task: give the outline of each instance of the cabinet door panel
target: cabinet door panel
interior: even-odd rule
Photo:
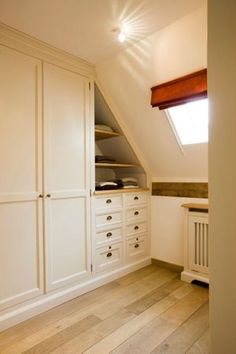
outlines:
[[[37,196],[42,193],[42,127],[41,108],[42,104],[41,97],[41,63],[42,62],[0,45],[0,172],[0,285],[0,307],[4,308],[41,294],[43,290],[42,231],[42,202]]]
[[[44,66],[44,74],[45,82],[44,91],[45,111],[46,161],[47,170],[46,173],[47,183],[50,191],[75,190],[82,190],[86,189],[86,129],[86,111],[87,107],[86,96],[87,80],[77,74],[65,70],[48,64]]]
[[[88,148],[89,138],[88,134],[89,108],[88,80],[77,74],[49,64],[44,64],[44,103],[45,135],[45,194],[51,194],[45,201],[46,229],[46,253],[47,291],[52,290],[62,286],[81,281],[90,275],[90,265],[91,261],[89,237],[89,205],[90,201],[89,190],[89,169]]]
[[[1,283],[0,290],[0,309],[30,298],[38,294],[40,287],[40,270],[39,245],[41,241],[37,232],[37,211],[38,207],[34,200],[22,203],[8,203],[0,204],[0,263],[1,261],[0,274]]]
[[[53,286],[61,282],[66,283],[81,276],[85,275],[87,271],[87,247],[88,249],[87,241],[86,226],[84,221],[86,216],[86,198],[72,198],[70,199],[52,199],[50,202],[50,218],[51,222],[50,227],[50,243],[49,247],[51,268],[50,273],[51,277],[50,282]]]
[[[40,67],[38,61],[4,47],[0,46],[0,122],[0,194],[7,194],[30,193],[37,189],[36,183],[37,181],[37,166],[38,162],[37,155],[38,114],[39,94],[37,84],[38,84]]]

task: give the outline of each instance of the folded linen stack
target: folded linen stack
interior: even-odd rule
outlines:
[[[106,155],[96,155],[95,158],[95,162],[98,163],[112,163],[116,162],[116,159],[110,156]]]
[[[122,189],[126,189],[133,188],[131,189],[139,188],[137,181],[137,179],[133,177],[124,177],[126,178],[108,180],[106,181],[96,182],[95,190],[103,190]]]
[[[126,189],[131,188],[139,188],[137,180],[137,178],[131,177],[123,177],[125,178],[121,178],[122,188]]]
[[[109,126],[102,124],[95,124],[95,130],[101,130],[111,132],[113,132],[113,129]]]
[[[95,189],[96,190],[109,190],[118,189],[121,187],[118,184],[118,183],[110,181],[105,181],[101,182],[96,182]]]

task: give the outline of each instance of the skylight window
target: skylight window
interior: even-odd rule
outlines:
[[[167,109],[167,113],[171,124],[179,140],[182,145],[203,143],[208,142],[208,99],[202,99],[201,100],[195,101]]]

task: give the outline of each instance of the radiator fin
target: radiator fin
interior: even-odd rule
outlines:
[[[192,250],[193,254],[193,258],[194,262],[193,267],[197,270],[204,270],[202,269],[208,270],[209,264],[209,241],[208,228],[208,224],[204,222],[196,221],[194,222],[193,233],[194,233],[193,238],[192,246],[194,247],[194,250]]]

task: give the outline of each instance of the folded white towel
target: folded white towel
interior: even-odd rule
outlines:
[[[113,182],[96,182],[96,186],[104,187],[105,186],[117,186],[117,183]]]
[[[121,178],[122,182],[137,182],[137,178],[131,177],[123,177],[125,178]]]
[[[113,129],[112,128],[106,125],[100,124],[95,124],[95,129],[109,131],[111,131],[112,133]]]

